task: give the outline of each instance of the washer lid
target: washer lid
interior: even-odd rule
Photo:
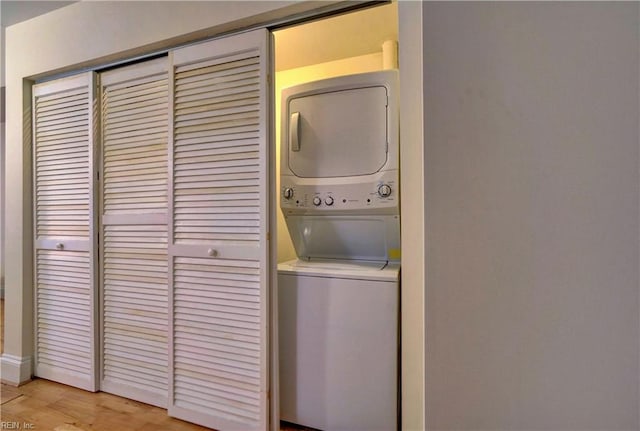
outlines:
[[[397,281],[399,277],[399,264],[395,263],[388,264],[383,262],[347,261],[325,259],[318,259],[306,260],[297,259],[278,264],[278,275],[302,275],[307,276],[350,279],[380,281]]]

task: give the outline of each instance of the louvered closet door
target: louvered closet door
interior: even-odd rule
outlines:
[[[93,122],[94,74],[85,74],[36,85],[33,89],[34,167],[35,323],[35,375],[41,377],[92,391],[96,391],[96,356],[95,271],[94,258],[97,245],[93,229],[94,201],[94,127]]]
[[[173,172],[169,253],[173,276],[170,296],[172,317],[171,372],[169,414],[219,430],[265,430],[267,425],[268,353],[268,260],[267,224],[268,178],[267,30],[258,30],[176,50],[173,54],[174,111]]]
[[[162,58],[103,73],[101,77],[103,162],[102,195],[102,238],[101,365],[101,390],[162,407],[167,407],[168,353],[167,244],[167,158],[167,145],[169,125],[167,58]]]

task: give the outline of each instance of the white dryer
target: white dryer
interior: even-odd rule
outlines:
[[[391,431],[397,428],[399,285],[399,261],[400,257],[397,71],[391,70],[329,79],[284,89],[282,96],[281,206],[298,259],[278,266],[279,365],[280,379],[280,414],[282,420],[326,431],[371,430]]]

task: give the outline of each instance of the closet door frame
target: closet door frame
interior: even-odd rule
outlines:
[[[269,261],[268,292],[269,301],[268,314],[270,329],[266,334],[268,341],[268,381],[269,395],[267,408],[269,417],[267,429],[274,431],[280,431],[279,354],[278,299],[278,284],[277,261],[278,253],[277,242],[278,234],[277,219],[279,191],[276,187],[277,181],[276,175],[277,157],[276,148],[279,144],[276,140],[276,121],[275,102],[277,97],[275,79],[276,74],[275,63],[276,42],[273,31],[269,30],[268,39],[268,47],[267,72],[269,77],[268,82],[268,105],[267,119],[269,127],[267,134],[268,143],[267,154],[267,162],[269,169],[268,176],[268,202],[269,208],[267,208],[269,237],[268,254]]]
[[[37,108],[36,100],[38,96],[70,90],[84,86],[88,88],[88,142],[89,234],[88,240],[71,239],[67,240],[45,239],[38,239],[37,194],[37,173],[36,116],[34,112],[31,119],[32,141],[32,188],[33,192],[32,205],[33,222],[32,226],[33,238],[33,326],[33,339],[34,375],[60,382],[93,392],[99,391],[99,348],[98,283],[99,276],[98,255],[99,251],[97,230],[98,226],[98,196],[97,168],[99,131],[99,106],[97,102],[98,80],[96,72],[86,72],[33,86],[31,101],[32,112]],[[90,314],[90,336],[91,376],[88,381],[69,375],[47,366],[39,373],[38,341],[38,250],[84,251],[89,253],[90,281],[89,296]]]

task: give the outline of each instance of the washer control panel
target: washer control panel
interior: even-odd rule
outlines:
[[[397,179],[392,175],[385,175],[374,182],[329,185],[290,183],[287,177],[282,178],[280,207],[284,210],[302,210],[345,211],[382,208],[393,208],[399,206],[399,192]]]

